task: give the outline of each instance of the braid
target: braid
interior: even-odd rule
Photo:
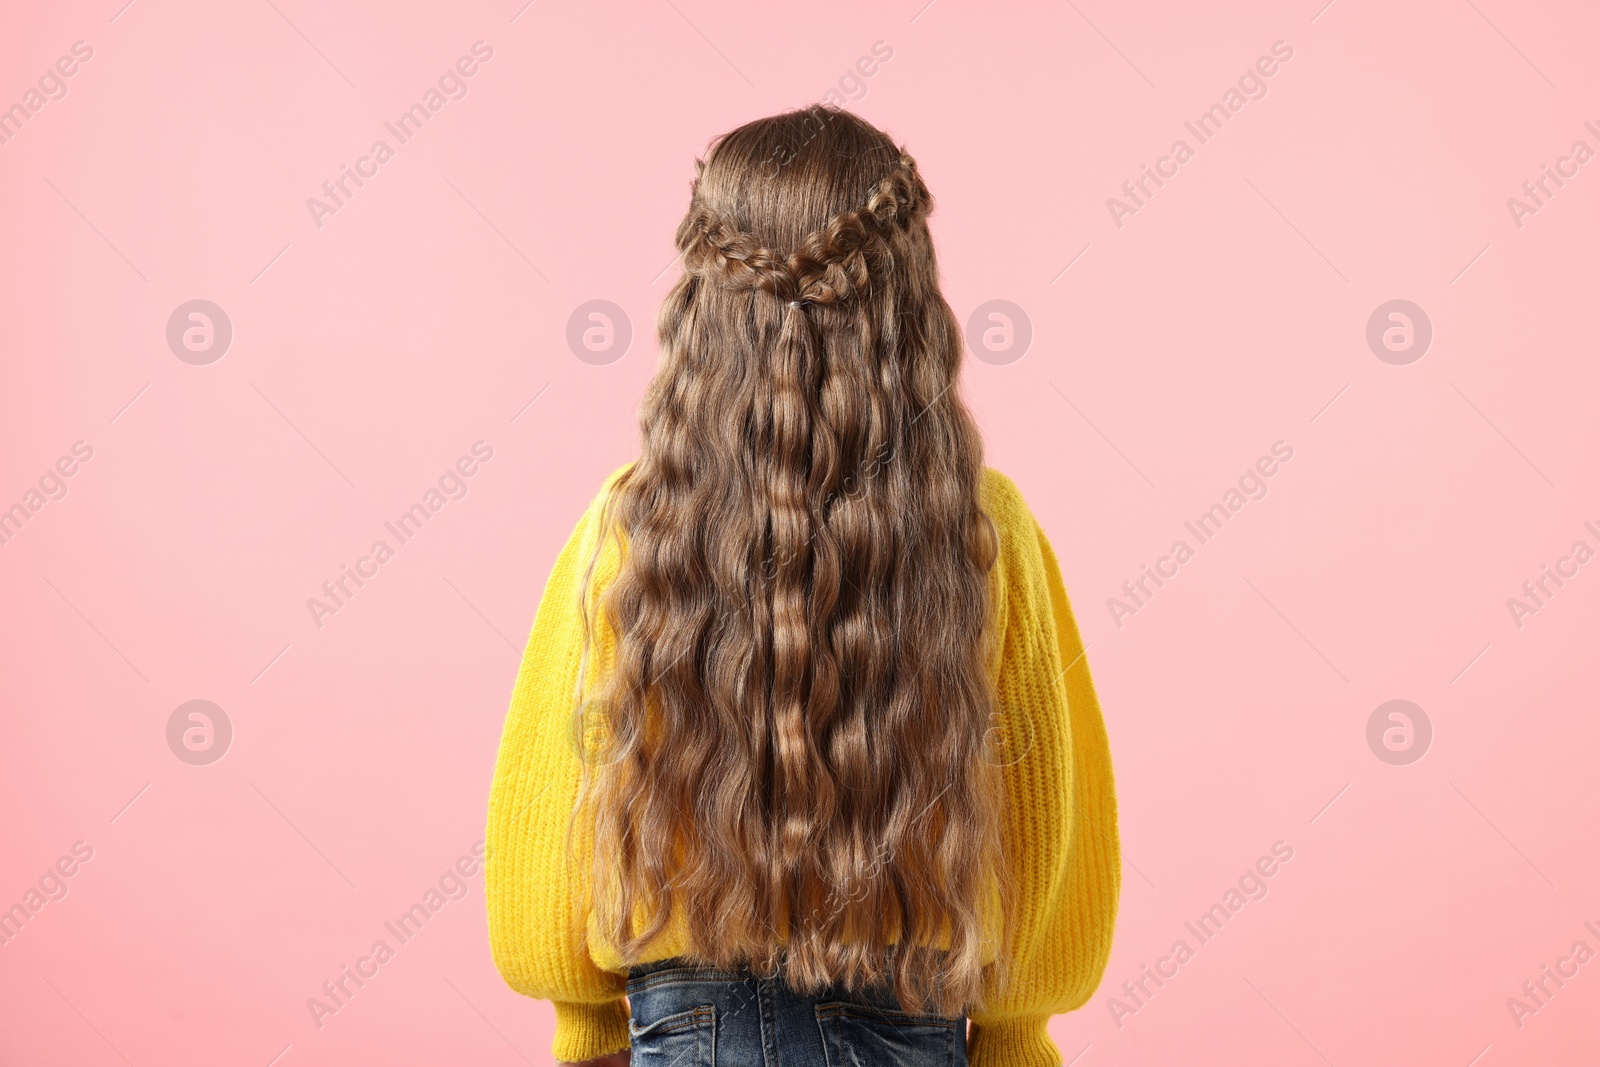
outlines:
[[[861,208],[840,213],[805,238],[798,250],[785,255],[766,247],[727,218],[695,199],[679,236],[686,270],[732,291],[761,290],[787,301],[824,305],[848,302],[891,265],[887,238],[894,230],[904,230],[928,214],[932,200],[911,156],[903,153],[890,172],[874,185]]]

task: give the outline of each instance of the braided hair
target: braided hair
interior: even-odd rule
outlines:
[[[781,971],[798,990],[889,982],[909,1011],[928,1004],[949,1015],[981,1001],[1009,945],[1012,879],[999,848],[1001,783],[987,746],[993,724],[989,577],[998,551],[994,527],[979,505],[983,442],[957,391],[962,332],[941,290],[927,218],[934,203],[911,155],[852,113],[817,106],[752,122],[721,137],[697,166],[689,208],[675,234],[684,267],[656,318],[662,360],[641,406],[641,457],[617,481],[599,521],[627,551],[604,590],[593,562],[586,582],[591,636],[605,626],[617,640],[596,695],[585,703],[580,730],[606,739],[604,758],[586,759],[573,823],[592,827],[591,913],[625,961],[636,961],[671,921],[687,938],[690,954],[716,967]],[[1003,922],[998,956],[985,939],[995,917]]]
[[[889,172],[874,185],[863,206],[839,213],[806,237],[799,248],[786,256],[774,252],[714,208],[696,199],[678,231],[685,270],[732,291],[759,290],[793,304],[826,305],[845,302],[870,286],[872,278],[894,267],[885,235],[896,229],[903,231],[925,219],[933,203],[910,155],[901,154]]]

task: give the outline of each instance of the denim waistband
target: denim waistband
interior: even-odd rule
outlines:
[[[767,973],[757,972],[745,967],[720,968],[708,961],[685,956],[675,956],[630,966],[627,970],[626,993],[631,997],[642,990],[670,982],[703,980],[710,981],[774,982],[781,979],[782,969]],[[882,981],[849,991],[837,984],[818,992],[819,996],[839,995],[890,1008],[898,1007],[898,1000],[889,982]]]
[[[681,956],[676,956],[631,966],[627,970],[630,986],[656,974],[667,971],[680,971],[687,975],[691,974],[707,978],[740,979],[771,977],[776,975],[762,975],[745,968],[719,968],[707,961]]]
[[[966,1067],[967,1018],[964,1012],[952,1016],[905,1009],[886,986],[874,985],[852,992],[835,985],[805,993],[794,989],[779,974],[761,975],[744,968],[718,969],[707,960],[678,956],[628,967],[630,1055],[635,1063],[698,1067],[834,1067],[844,1064],[869,1064],[897,1067]]]

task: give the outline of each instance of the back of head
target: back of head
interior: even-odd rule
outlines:
[[[627,548],[595,622],[615,635],[615,658],[585,723],[607,739],[603,758],[588,760],[578,806],[594,826],[593,904],[610,939],[629,960],[680,913],[694,955],[721,966],[783,972],[796,989],[891,980],[903,1003],[958,1010],[980,999],[987,878],[1010,890],[998,850],[1000,780],[984,749],[995,702],[988,679],[989,573],[997,553],[994,528],[981,508],[982,442],[956,390],[962,334],[942,294],[926,219],[933,202],[912,158],[872,125],[844,111],[814,107],[749,123],[719,138],[698,167],[689,209],[676,234],[685,269],[658,314],[661,365],[641,408],[642,455],[614,487],[604,520]]]

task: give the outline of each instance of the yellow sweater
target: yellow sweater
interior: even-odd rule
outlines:
[[[1063,1057],[1046,1032],[1049,1017],[1085,1004],[1099,982],[1109,954],[1120,888],[1120,861],[1114,788],[1107,737],[1084,651],[1052,548],[1012,481],[996,470],[985,470],[981,503],[999,528],[1000,550],[994,573],[996,624],[1004,633],[992,671],[1002,721],[998,727],[1020,758],[1006,757],[1003,844],[1017,874],[1015,954],[1007,993],[971,1014],[970,1067],[1059,1067]],[[582,770],[569,734],[582,638],[579,594],[585,567],[596,545],[599,507],[623,467],[609,476],[555,563],[534,620],[507,715],[492,786],[487,833],[486,888],[490,940],[498,968],[513,990],[553,1002],[556,1024],[552,1053],[557,1060],[580,1061],[629,1047],[626,969],[589,916],[575,916],[576,896],[588,869],[567,866],[562,841]],[[660,959],[683,952],[680,924],[672,923],[649,957]],[[619,561],[613,549],[597,563],[597,586],[616,573]],[[592,653],[604,665],[614,649],[602,645]],[[579,856],[587,856],[588,836],[578,836]]]

